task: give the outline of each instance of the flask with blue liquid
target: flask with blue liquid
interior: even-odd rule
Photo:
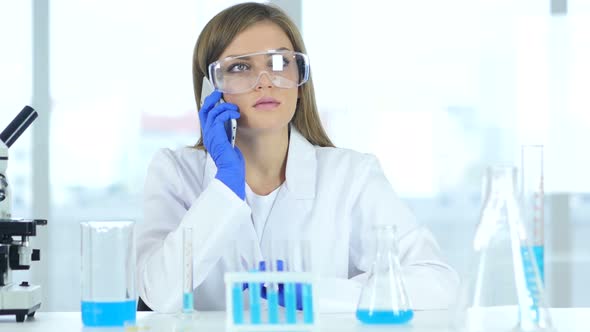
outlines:
[[[368,279],[362,290],[357,309],[356,316],[359,321],[366,324],[404,324],[409,322],[413,317],[413,312],[410,307],[403,280],[401,273],[398,250],[396,240],[396,229],[394,225],[377,225],[375,228],[377,241],[376,242],[377,249],[375,258]]]

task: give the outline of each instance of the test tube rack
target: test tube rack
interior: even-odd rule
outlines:
[[[313,287],[315,278],[313,274],[308,272],[276,272],[254,271],[252,272],[234,272],[226,273],[224,278],[226,290],[226,322],[228,330],[235,331],[315,331],[318,324],[316,312],[317,305]],[[285,307],[279,311],[276,302],[268,300],[265,306],[249,304],[250,311],[249,315],[245,315],[245,301],[259,301],[259,295],[250,296],[244,301],[243,288],[244,284],[251,285],[257,285],[256,290],[260,289],[261,285],[283,284],[285,291],[290,284],[293,288],[298,284],[304,289],[302,311],[296,312],[296,307],[287,305],[288,299],[284,299]],[[284,313],[278,320],[270,318],[280,312]],[[286,291],[282,294],[287,298]],[[253,310],[256,306],[260,308]]]

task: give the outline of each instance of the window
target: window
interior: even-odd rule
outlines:
[[[407,2],[355,1],[339,1],[336,7],[333,3],[307,0],[303,4],[303,31],[310,58],[321,116],[336,145],[376,154],[393,187],[409,203],[419,220],[433,230],[451,264],[461,272],[465,272],[467,259],[465,248],[469,247],[479,216],[482,176],[487,165],[499,163],[520,164],[520,144],[545,144],[546,234],[548,269],[552,306],[582,306],[590,304],[579,289],[589,289],[580,276],[590,274],[590,248],[584,239],[590,238],[590,223],[587,217],[590,206],[590,155],[578,151],[590,138],[590,98],[587,92],[590,82],[590,1],[568,1],[568,15],[550,15],[550,1],[482,1],[460,0],[447,1],[425,0]],[[334,33],[321,33],[328,19]],[[570,207],[559,203],[563,194]]]

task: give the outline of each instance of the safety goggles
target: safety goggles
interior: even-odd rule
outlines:
[[[309,59],[305,54],[288,50],[269,50],[267,51],[259,52],[236,56],[228,57],[211,63],[208,67],[209,76],[214,87],[221,92],[229,94],[237,94],[246,92],[255,88],[263,75],[267,76],[274,86],[286,89],[298,87],[305,83],[309,77]]]

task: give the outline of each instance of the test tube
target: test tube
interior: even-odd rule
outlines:
[[[274,282],[268,282],[266,285],[266,290],[268,310],[268,320],[269,324],[279,324],[279,290],[278,283]],[[280,271],[280,267],[277,259],[279,255],[280,256],[277,244],[275,240],[271,240],[270,247],[270,252],[268,258],[266,266],[266,273],[272,275]]]
[[[192,227],[188,226],[183,228],[183,307],[182,311],[186,314],[190,314],[194,312],[193,293],[193,236]]]
[[[269,282],[267,285],[267,292],[268,314],[268,322],[271,324],[279,324],[279,311],[278,284],[274,282]],[[266,273],[275,273],[279,271],[278,267],[278,263],[271,254],[268,265]]]
[[[296,284],[292,282],[286,282],[284,285],[284,294],[285,316],[287,324],[297,324],[296,310],[297,310]],[[294,241],[287,241],[286,245],[287,255],[286,254],[287,259],[284,263],[283,270],[286,271],[294,271],[295,264],[296,260],[296,251],[297,247]]]
[[[312,293],[312,283],[304,283],[302,287],[302,302],[303,320],[305,324],[314,324],[314,313]],[[303,272],[312,272],[311,255],[311,249],[310,242],[306,240],[300,241],[301,251],[301,257],[303,269]]]
[[[249,282],[248,285],[250,308],[250,324],[261,324],[261,302],[260,298],[261,294],[261,284],[258,282]],[[256,241],[252,241],[251,246],[251,260],[249,270],[250,273],[259,273],[258,268],[258,258],[257,252],[258,244]]]
[[[234,324],[244,324],[244,317],[243,313],[244,309],[243,298],[243,283],[233,283],[231,288],[232,296],[231,294],[233,320]],[[239,250],[239,246],[237,244],[234,249],[235,267],[235,271],[242,271],[241,258],[241,254]]]

